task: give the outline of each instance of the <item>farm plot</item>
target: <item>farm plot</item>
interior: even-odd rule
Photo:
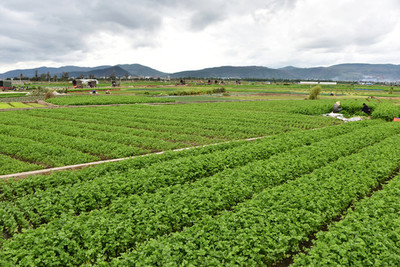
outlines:
[[[160,103],[175,102],[175,100],[169,98],[151,97],[144,97],[129,95],[87,95],[85,96],[82,95],[78,96],[66,96],[48,99],[47,102],[58,105],[98,105],[121,104],[126,104],[147,103]]]
[[[0,109],[12,109],[13,107],[7,103],[4,103],[0,102]]]
[[[271,265],[284,260],[299,251],[300,244],[340,214],[353,202],[366,195],[381,182],[389,177],[399,168],[400,151],[394,147],[400,140],[400,124],[377,121],[363,121],[308,131],[298,131],[272,136],[252,142],[236,142],[186,151],[138,158],[72,172],[61,172],[39,178],[33,177],[1,184],[0,226],[4,237],[0,251],[0,265],[14,265],[71,266],[89,264],[121,266],[146,265],[198,265],[202,266],[219,265]]]
[[[314,117],[290,113],[276,112],[276,107],[286,103],[270,103],[226,103],[154,106],[138,105],[113,107],[49,109],[44,109],[17,111],[8,111],[0,113],[0,155],[9,157],[30,164],[35,164],[43,168],[82,163],[94,161],[140,155],[148,153],[222,142],[241,139],[279,134],[283,132],[298,131],[304,129],[312,129],[340,123],[330,118]],[[11,170],[4,170],[0,166],[0,174],[9,174]]]

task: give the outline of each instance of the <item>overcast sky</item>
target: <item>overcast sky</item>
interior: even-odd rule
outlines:
[[[342,63],[385,63],[400,64],[400,0],[211,0],[34,0],[0,0],[0,73],[18,68],[55,67],[66,65],[90,66],[138,63],[165,72],[174,72],[229,65],[238,66],[256,65],[276,68],[290,65],[300,67],[326,66]]]

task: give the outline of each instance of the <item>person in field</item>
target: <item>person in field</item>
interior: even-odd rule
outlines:
[[[371,113],[371,111],[369,107],[364,103],[363,102],[363,106],[361,111],[365,113],[369,116]]]
[[[334,104],[333,109],[333,113],[338,113],[343,109],[341,108],[340,107],[340,101],[338,101]]]

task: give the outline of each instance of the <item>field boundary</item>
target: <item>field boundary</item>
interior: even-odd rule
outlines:
[[[226,143],[238,141],[253,141],[264,138],[266,137],[264,136],[260,137],[256,137],[245,139],[239,140],[235,140],[219,143],[210,144],[206,145],[202,145],[191,147],[182,148],[171,150],[157,152],[140,155],[136,156],[105,160],[86,163],[71,165],[59,167],[50,168],[39,170],[25,172],[17,173],[12,174],[0,175],[0,180],[6,180],[14,178],[15,179],[23,179],[33,175],[44,175],[49,174],[60,171],[69,170],[76,170],[105,163],[117,162],[121,161],[135,158],[139,157],[143,157],[152,155],[163,154],[167,152],[172,151],[177,152],[187,150],[203,147],[212,146],[221,144]]]

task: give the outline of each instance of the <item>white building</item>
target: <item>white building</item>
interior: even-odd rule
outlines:
[[[300,84],[305,85],[318,85],[318,82],[306,81],[300,81]]]

